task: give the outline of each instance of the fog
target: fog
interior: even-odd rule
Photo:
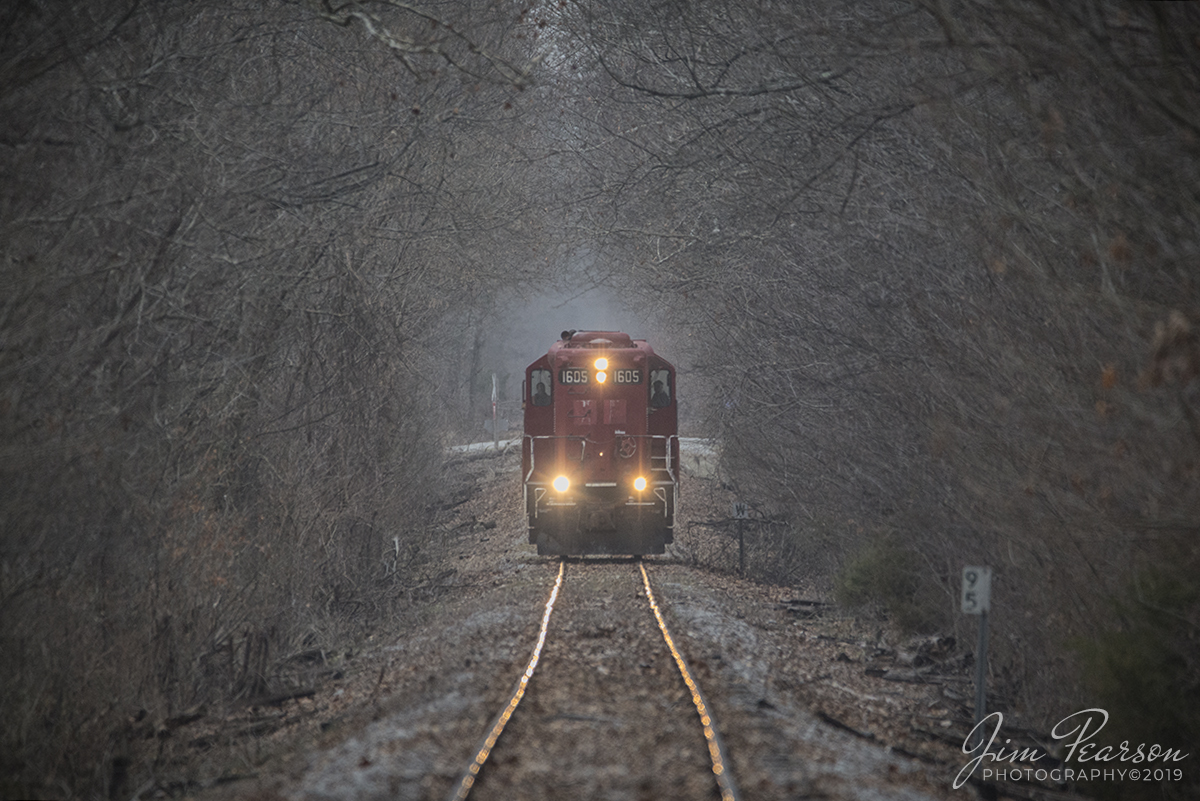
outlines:
[[[496,303],[495,311],[481,324],[482,340],[479,347],[479,357],[471,377],[472,400],[467,427],[478,435],[490,431],[492,374],[496,374],[502,432],[506,421],[512,431],[521,427],[520,400],[524,371],[528,364],[544,354],[565,330],[604,330],[625,332],[633,338],[646,340],[656,352],[680,368],[682,386],[687,387],[685,355],[675,347],[668,331],[653,324],[653,313],[635,310],[633,301],[624,303],[619,291],[610,287],[594,286],[582,291],[551,291]],[[681,396],[680,413],[686,416],[691,405]]]
[[[647,339],[654,345],[654,331],[615,296],[611,289],[596,287],[580,293],[549,293],[505,304],[485,326],[486,342],[480,364],[480,371],[489,383],[492,371],[496,373],[503,389],[500,400],[519,401],[521,379],[525,367],[548,350],[565,329],[622,331],[637,339]]]

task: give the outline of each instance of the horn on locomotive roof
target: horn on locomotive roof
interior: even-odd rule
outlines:
[[[574,334],[578,332],[574,329],[570,330],[566,330],[561,333],[561,339],[564,341],[569,341]]]

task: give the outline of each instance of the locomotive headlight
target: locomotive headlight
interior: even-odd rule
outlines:
[[[608,360],[602,357],[597,359],[594,364],[595,368],[602,371],[607,369],[608,365]]]
[[[596,378],[597,382],[603,384],[606,380],[607,376],[604,371],[598,371],[596,374]]]
[[[553,480],[552,485],[558,492],[563,493],[570,487],[570,480],[565,476],[558,476]]]
[[[634,480],[633,485],[636,491],[644,491],[647,485],[647,482],[645,478],[639,476]]]

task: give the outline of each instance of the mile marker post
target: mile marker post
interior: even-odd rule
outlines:
[[[990,606],[991,567],[968,566],[963,568],[962,597],[962,613],[979,615],[978,640],[976,658],[976,687],[974,717],[974,727],[978,727],[986,713],[987,628],[988,613]]]

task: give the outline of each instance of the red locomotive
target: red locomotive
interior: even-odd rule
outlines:
[[[523,390],[524,422],[522,461],[529,539],[542,555],[615,554],[657,554],[672,540],[679,483],[679,448],[674,366],[657,355],[646,342],[618,332],[566,332],[544,355],[527,367]]]

